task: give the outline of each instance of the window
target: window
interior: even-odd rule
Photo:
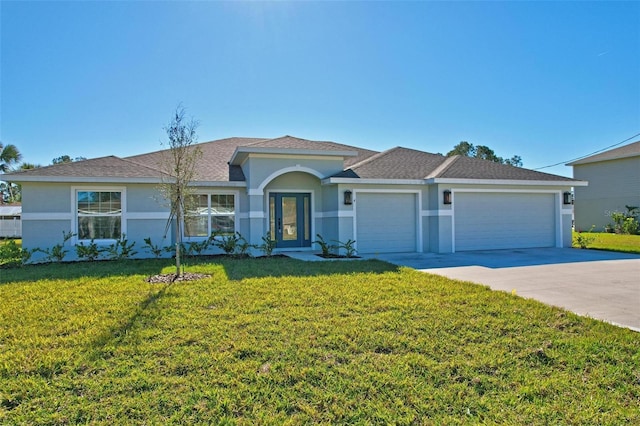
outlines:
[[[192,209],[187,213],[185,221],[185,235],[188,237],[208,237],[212,233],[217,231],[223,235],[232,235],[235,231],[235,207],[236,203],[234,194],[200,194],[195,196],[195,202]]]
[[[117,239],[121,237],[122,231],[121,225],[122,219],[122,192],[118,191],[89,191],[79,190],[77,193],[77,232],[79,240],[86,240]]]

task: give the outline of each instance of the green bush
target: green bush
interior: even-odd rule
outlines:
[[[256,248],[260,249],[264,254],[266,256],[271,256],[273,252],[273,251],[276,247],[276,240],[272,239],[270,231],[265,234],[267,235],[261,237],[263,243],[257,246]]]
[[[586,249],[593,243],[597,236],[591,234],[596,226],[594,224],[588,232],[590,234],[584,234],[580,232],[574,235],[573,241],[574,245],[578,245],[582,249]]]
[[[625,234],[635,235],[638,234],[639,227],[639,223],[638,222],[635,218],[631,217],[627,217],[624,221],[622,225],[622,232]]]
[[[25,263],[27,263],[31,255],[31,251],[22,249],[14,240],[10,240],[8,243],[0,245],[0,268],[6,268],[22,266]]]

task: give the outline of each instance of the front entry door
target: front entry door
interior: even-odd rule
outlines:
[[[276,248],[311,247],[311,235],[310,222],[311,218],[310,207],[310,194],[306,193],[271,193],[269,196],[269,209],[270,231],[271,235],[276,241]]]

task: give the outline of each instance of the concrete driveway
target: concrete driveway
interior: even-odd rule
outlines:
[[[629,254],[600,251],[563,248],[529,249],[462,252],[450,254],[418,253],[388,254],[365,257],[375,258],[415,269],[456,279],[484,284],[495,290],[512,291],[523,297],[535,299],[547,304],[562,307],[578,314],[602,320],[640,332],[640,256]]]

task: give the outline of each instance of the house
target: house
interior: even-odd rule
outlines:
[[[0,238],[19,238],[21,235],[21,205],[17,204],[11,204],[9,205],[0,205]]]
[[[325,241],[354,241],[359,253],[412,252],[446,253],[467,250],[571,246],[572,206],[562,203],[571,187],[587,184],[573,179],[461,156],[450,157],[399,147],[380,152],[331,142],[314,141],[286,136],[273,139],[231,138],[198,144],[201,153],[193,185],[197,194],[197,207],[190,212],[184,232],[187,242],[203,241],[212,231],[239,232],[252,244],[258,244],[269,231],[279,250],[318,250],[313,243],[319,233]],[[173,232],[166,233],[169,211],[156,186],[166,177],[159,166],[166,150],[122,158],[112,156],[62,164],[7,174],[4,178],[21,184],[23,201],[23,247],[49,247],[61,241],[63,232],[77,234],[70,243],[97,242],[106,244],[123,234],[139,248],[148,236],[156,244],[171,245]]]
[[[583,181],[588,181],[589,185],[585,187],[576,187],[574,204],[575,214],[575,230],[588,230],[595,225],[595,230],[602,231],[607,224],[614,224],[611,215],[615,211],[625,213],[627,210],[625,206],[640,206],[640,141],[616,148],[567,164],[573,167],[573,178]]]

